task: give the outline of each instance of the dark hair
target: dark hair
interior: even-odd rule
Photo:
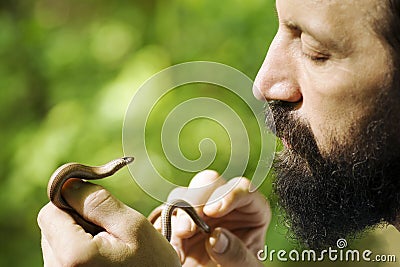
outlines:
[[[389,16],[389,24],[385,33],[385,37],[391,47],[395,50],[396,54],[398,54],[400,49],[400,0],[388,0],[389,4],[388,8]]]
[[[393,87],[397,89],[395,91],[399,97],[400,95],[400,0],[388,0],[389,2],[388,8],[389,8],[388,12],[389,18],[387,30],[385,35],[385,39],[391,47],[393,56],[394,73],[393,80]]]

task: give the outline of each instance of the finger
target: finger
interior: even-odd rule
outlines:
[[[162,225],[161,222],[161,218],[157,218],[153,225],[153,226],[157,231],[161,233],[162,228],[161,225]]]
[[[239,238],[225,229],[220,228],[216,228],[213,232],[209,238],[206,243],[206,249],[208,254],[213,261],[223,267],[227,266],[231,267],[254,266],[263,266],[261,262],[257,260],[256,256],[248,250]]]
[[[129,258],[129,252],[140,250],[145,255],[154,254],[156,250],[161,257],[169,258],[169,262],[179,262],[177,255],[166,239],[154,229],[153,225],[143,215],[127,206],[114,197],[106,190],[100,186],[85,182],[73,178],[72,181],[66,184],[63,188],[63,194],[67,202],[85,219],[103,227],[106,231],[101,232],[92,238],[100,255],[105,255],[109,258],[115,258],[117,254],[119,259]],[[143,243],[147,243],[150,239],[152,246],[143,247]]]
[[[78,179],[69,179],[63,187],[62,192],[63,196],[70,206],[75,210],[86,220],[102,227],[109,233],[127,243],[131,241],[131,237],[127,234],[135,224],[140,224],[145,221],[150,224],[144,216],[138,212],[128,207],[110,194],[110,193],[101,186],[82,181]],[[126,222],[132,222],[133,224],[129,224]]]
[[[44,265],[45,267],[50,266],[57,266],[59,265],[55,256],[46,238],[45,238],[43,234],[41,237],[41,244],[43,259]]]
[[[186,258],[185,251],[182,249],[183,245],[183,240],[175,235],[174,232],[176,230],[172,229],[172,231],[170,243],[176,252],[179,258],[182,265],[184,264]],[[172,221],[172,225],[176,224],[177,217],[175,216],[174,215],[171,219]],[[160,228],[161,226],[161,220],[157,220],[160,222]]]
[[[226,181],[220,177],[220,175],[216,172],[211,170],[207,170],[201,172],[194,176],[189,185],[187,192],[182,198],[187,201],[193,205],[201,217],[202,213],[202,207],[207,201],[214,190],[220,186],[226,183]],[[195,234],[197,230],[197,226],[196,225],[187,213],[179,209],[177,213],[178,218],[175,232],[179,237],[184,238],[189,238]]]
[[[207,170],[201,172],[194,176],[190,183],[188,188],[183,195],[174,196],[175,191],[170,193],[170,198],[180,198],[185,200],[194,206],[199,215],[202,216],[202,207],[214,190],[214,189],[227,182],[216,172],[211,170]],[[184,239],[193,238],[197,231],[197,227],[190,217],[183,211],[178,209],[176,222],[172,224],[173,233],[171,242],[181,259],[182,265],[186,260],[187,251],[184,244],[186,240]]]
[[[91,234],[85,232],[83,228],[75,222],[70,215],[54,206],[53,204],[49,203],[39,212],[38,219],[38,223],[43,235],[43,240],[48,241],[44,244],[47,251],[51,250],[53,258],[49,258],[51,254],[46,253],[46,261],[51,266],[80,266],[84,264],[96,263],[97,259],[111,259],[115,260],[128,258],[132,250],[132,244],[128,244],[107,232],[102,232],[93,237]]]
[[[161,205],[157,207],[148,215],[148,217],[147,218],[152,225],[153,223],[153,227],[158,231],[161,232],[161,218],[162,210],[164,209],[165,205]]]
[[[264,196],[258,192],[254,192],[250,193],[248,189],[251,182],[245,178],[241,177],[232,179],[226,184],[219,187],[209,199],[216,199],[218,195],[223,195],[224,192],[228,192],[221,198],[216,201],[206,205],[203,209],[205,215],[215,218],[219,218],[225,216],[235,210],[247,215],[251,214],[254,216],[247,216],[248,219],[259,221],[260,225],[268,223],[271,217],[270,207],[268,202]]]
[[[157,207],[152,211],[151,211],[147,218],[150,222],[150,223],[154,224],[156,221],[156,220],[160,218],[163,208],[164,210],[165,205],[161,205]]]
[[[61,262],[67,265],[72,264],[72,260],[80,257],[84,251],[86,253],[85,257],[92,255],[93,249],[92,236],[84,231],[84,229],[76,223],[70,215],[59,209],[51,203],[49,203],[40,210],[38,217],[38,224],[41,230],[44,239],[47,241],[46,248],[50,248],[53,254],[53,261]]]

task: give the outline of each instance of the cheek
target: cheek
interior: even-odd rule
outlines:
[[[390,73],[388,66],[377,65],[365,68],[365,62],[361,62],[364,64],[359,64],[352,66],[349,64],[336,64],[332,63],[330,67],[322,70],[312,72],[308,71],[302,80],[302,84],[303,104],[299,111],[302,117],[306,118],[312,129],[321,152],[330,150],[330,145],[332,140],[336,140],[342,142],[349,138],[349,134],[352,127],[357,127],[360,121],[367,116],[376,103],[376,98],[382,90],[386,90],[390,84]]]

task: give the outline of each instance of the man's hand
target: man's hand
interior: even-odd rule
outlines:
[[[106,230],[94,236],[85,232],[83,228],[75,222],[69,214],[49,203],[40,210],[38,217],[38,222],[42,235],[42,247],[45,266],[181,266],[179,259],[175,251],[162,235],[157,232],[144,216],[115,199],[111,194],[100,186],[84,182],[77,179],[70,179],[63,188],[63,196],[66,200],[84,219],[102,227]]]
[[[265,197],[258,192],[250,193],[248,189],[250,182],[247,178],[235,178],[227,182],[219,177],[218,173],[211,171],[204,171],[194,176],[188,188],[196,188],[208,185],[217,180],[212,187],[208,186],[201,194],[184,196],[185,200],[194,203],[205,203],[224,192],[229,192],[213,204],[195,208],[197,211],[212,228],[213,232],[208,236],[201,232],[187,214],[180,210],[172,219],[173,229],[171,243],[177,251],[184,266],[227,266],[231,267],[254,266],[262,266],[261,262],[256,258],[257,251],[264,248],[266,231],[271,217],[270,207]],[[160,219],[157,219],[154,224],[156,228],[160,230]]]

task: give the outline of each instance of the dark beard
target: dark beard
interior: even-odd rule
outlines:
[[[286,211],[285,219],[295,237],[304,245],[310,248],[321,249],[335,245],[339,238],[352,238],[368,227],[384,222],[393,222],[398,214],[400,205],[400,148],[398,140],[394,136],[394,125],[390,125],[393,120],[396,113],[387,109],[388,105],[378,104],[379,109],[369,112],[372,114],[360,120],[350,131],[346,140],[330,140],[331,150],[328,155],[321,155],[312,132],[308,124],[295,117],[295,112],[290,104],[275,100],[270,106],[275,122],[277,136],[283,138],[289,146],[277,155],[274,164],[276,179],[274,183],[274,190],[278,198],[278,204]]]

